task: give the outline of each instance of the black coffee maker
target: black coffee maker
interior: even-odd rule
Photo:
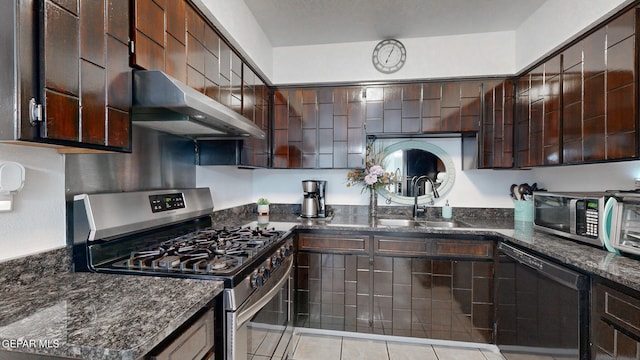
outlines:
[[[302,187],[304,192],[304,196],[301,208],[301,217],[310,218],[322,218],[326,217],[326,210],[325,199],[326,185],[327,181],[323,180],[302,180]]]

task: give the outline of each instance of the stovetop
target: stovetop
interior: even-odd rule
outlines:
[[[278,268],[285,258],[291,255],[292,241],[289,237],[291,226],[281,229],[276,223],[271,225],[251,223],[241,227],[227,228],[212,223],[213,202],[209,188],[191,188],[74,195],[73,207],[73,270],[126,274],[197,278],[223,280],[226,287],[234,287],[250,278],[256,283],[251,286],[257,288],[263,276],[265,281],[272,271]]]
[[[269,228],[248,227],[226,228],[215,228],[211,227],[189,233],[148,247],[148,248],[132,251],[128,257],[110,263],[107,267],[134,272],[138,271],[179,274],[188,274],[221,276],[234,274],[246,263],[254,257],[263,253],[275,243],[282,239],[286,232]]]

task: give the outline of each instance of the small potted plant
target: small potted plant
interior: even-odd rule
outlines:
[[[269,201],[265,198],[259,198],[257,202],[257,211],[258,215],[268,215],[269,213]]]

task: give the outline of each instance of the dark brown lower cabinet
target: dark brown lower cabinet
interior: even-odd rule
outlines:
[[[591,334],[591,349],[592,359],[640,359],[640,293],[619,285],[608,284],[595,278],[592,285]]]
[[[300,233],[297,244],[324,244],[325,248],[298,247],[296,275],[296,326],[367,333],[487,343],[493,343],[493,240],[441,239],[422,236],[369,235],[363,236],[344,235],[345,242],[336,234],[310,234]],[[362,248],[353,244],[356,238],[364,239],[359,244],[370,244],[367,253],[363,253]],[[409,249],[415,249],[414,255],[409,255]]]

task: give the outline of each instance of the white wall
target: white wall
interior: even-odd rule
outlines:
[[[213,22],[215,26],[219,29],[235,48],[242,52],[243,57],[259,68],[269,80],[273,80],[273,56],[271,43],[251,12],[246,5],[244,1],[232,0],[205,0],[204,4],[214,17]]]
[[[634,188],[634,178],[640,178],[640,160],[609,163],[534,168],[530,170],[461,170],[460,139],[432,139],[426,140],[444,149],[452,158],[456,172],[456,181],[451,191],[437,199],[435,206],[441,206],[447,198],[453,207],[484,207],[513,208],[513,203],[509,196],[509,188],[511,184],[538,183],[539,187],[554,191],[581,191],[626,190]],[[300,169],[267,169],[243,170],[232,167],[211,167],[198,167],[197,176],[197,186],[211,186],[215,206],[218,210],[254,202],[261,197],[265,197],[274,203],[301,203],[303,196],[300,181],[310,179],[327,180],[327,203],[339,205],[368,205],[368,193],[361,193],[361,187],[346,187],[346,179],[347,169],[330,169],[322,170]],[[385,205],[383,198],[379,198],[379,205]]]
[[[258,200],[254,195],[254,174],[255,170],[239,169],[234,166],[196,166],[196,187],[209,187],[211,191],[214,206],[214,210],[220,210],[250,203],[254,203]]]
[[[285,84],[361,81],[374,81],[513,74],[524,69],[602,19],[634,0],[548,0],[515,31],[453,36],[401,39],[407,48],[407,64],[397,73],[390,75],[380,74],[372,68],[370,55],[376,42],[360,42],[325,45],[282,47],[273,48],[265,34],[243,1],[209,0],[204,3],[214,17],[214,21],[238,48],[276,85]]]
[[[438,146],[447,152],[452,158],[456,172],[455,184],[449,193],[441,194],[441,198],[437,200],[435,206],[440,206],[448,199],[452,207],[496,207],[509,208],[514,206],[509,196],[509,187],[513,183],[533,182],[529,171],[506,170],[502,171],[484,170],[473,170],[461,171],[462,165],[460,139],[431,139],[426,141]],[[327,180],[327,203],[345,205],[367,205],[369,197],[367,193],[361,193],[361,187],[347,187],[346,182],[347,169],[335,170],[322,170],[284,169],[280,170],[268,169],[255,170],[253,190],[255,200],[259,197],[267,197],[271,202],[280,203],[301,203],[303,196],[301,185],[302,180],[310,179]],[[385,205],[384,198],[379,198],[379,205]]]
[[[536,180],[544,187],[551,191],[592,191],[615,190],[629,190],[634,189],[634,178],[640,178],[640,160],[629,161],[610,163],[578,165],[534,168],[532,171]]]
[[[515,32],[495,32],[488,33],[421,38],[400,39],[406,47],[407,55],[406,64],[395,74],[382,74],[373,68],[371,56],[377,41],[331,44],[307,46],[277,47],[273,49],[274,64],[273,79],[275,84],[380,81],[481,76],[511,74],[515,73],[515,59],[513,50],[515,45]]]
[[[518,71],[527,67],[548,53],[566,43],[587,28],[632,2],[631,0],[548,0],[522,24],[516,31],[515,48],[516,59],[515,66]]]
[[[55,150],[46,148],[4,144],[0,144],[0,162],[13,161],[21,164],[26,168],[24,188],[14,196],[13,211],[0,213],[0,261],[62,247],[66,244],[65,186],[64,177],[64,156],[59,154]]]

